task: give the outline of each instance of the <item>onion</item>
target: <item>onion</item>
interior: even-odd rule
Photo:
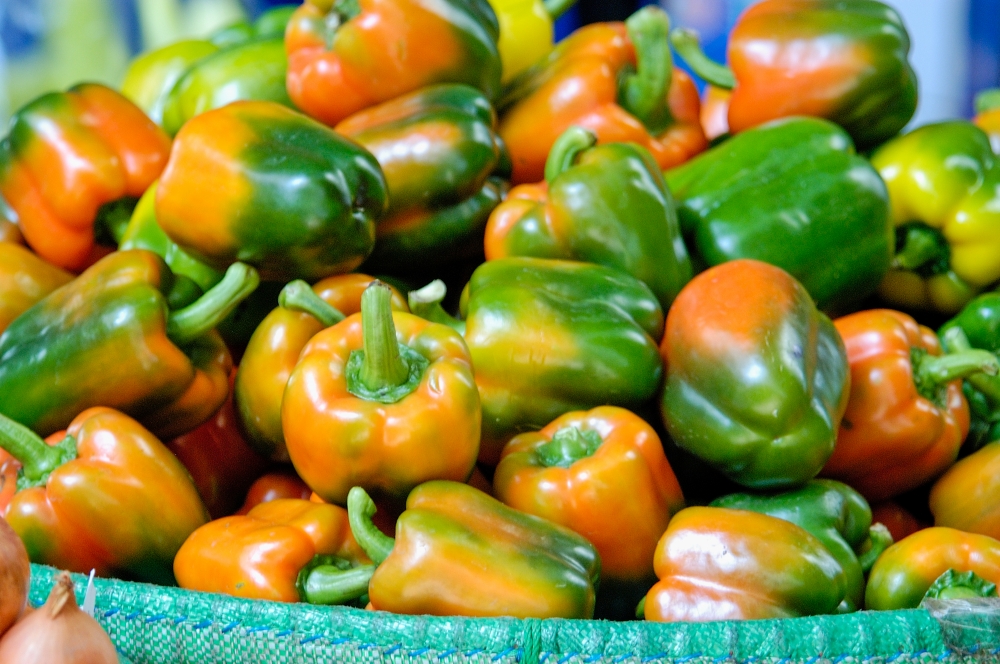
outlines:
[[[25,548],[20,538],[4,519],[0,519],[0,635],[4,634],[15,622],[22,613],[27,605],[30,571],[29,559]]]
[[[62,572],[57,577],[52,590],[44,606],[28,614],[8,631],[0,641],[0,661],[4,664],[118,664],[118,658],[115,648],[107,634],[96,620],[85,613],[78,607],[74,593],[73,581],[68,573]]]

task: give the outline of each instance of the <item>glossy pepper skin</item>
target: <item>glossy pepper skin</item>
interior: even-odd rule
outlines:
[[[850,400],[838,433],[835,451],[825,466],[822,474],[848,483],[872,501],[886,499],[918,486],[940,474],[954,462],[969,427],[969,413],[959,378],[966,372],[986,367],[997,360],[984,350],[941,357],[940,345],[932,330],[917,324],[910,316],[891,310],[870,310],[837,319],[835,325],[846,346],[851,378]]]
[[[813,118],[790,118],[745,131],[665,174],[667,183],[677,202],[679,220],[694,262],[710,266],[740,258],[751,258],[777,265],[801,281],[821,309],[844,307],[871,294],[889,270],[894,244],[886,186],[867,160],[855,154],[849,135],[831,122]]]
[[[285,44],[289,62],[287,85],[289,95],[297,107],[318,120],[332,126],[355,112],[420,88],[437,83],[464,83],[480,89],[492,100],[499,92],[501,70],[497,44],[499,29],[496,16],[487,0],[448,0],[434,4],[421,0],[309,0],[302,4],[292,17],[285,35]]]
[[[848,593],[844,572],[838,562],[819,539],[792,522],[755,512],[713,507],[690,507],[675,515],[656,547],[654,565],[659,581],[648,593],[645,600],[645,620],[661,622],[736,620],[783,618],[834,613]]]
[[[527,71],[510,85],[499,105],[501,116],[500,133],[510,152],[513,165],[512,181],[516,184],[538,182],[543,178],[546,159],[557,138],[571,126],[576,125],[595,132],[599,143],[633,142],[647,149],[662,169],[676,166],[708,147],[699,120],[699,97],[694,83],[683,71],[673,68],[667,37],[670,21],[661,9],[648,7],[633,15],[626,23],[600,23],[583,27],[561,42],[545,61]]]
[[[160,437],[168,438],[193,429],[210,417],[226,399],[232,362],[222,339],[210,329],[256,285],[256,273],[242,265],[233,265],[225,280],[201,299],[179,310],[169,306],[175,278],[162,260],[150,251],[133,250],[114,252],[90,268],[77,279],[56,290],[15,320],[0,338],[0,408],[4,414],[44,435],[66,427],[79,412],[91,406],[106,405],[130,414]]]
[[[951,121],[921,127],[882,146],[872,157],[872,164],[878,169],[888,188],[896,234],[895,269],[889,273],[879,289],[879,295],[892,304],[910,309],[924,309],[950,314],[957,312],[979,292],[1000,279],[1000,213],[996,209],[1000,204],[1000,170],[986,133],[967,121]]]
[[[552,50],[555,36],[554,21],[571,6],[575,4],[575,0],[549,0],[545,3],[541,0],[489,0],[497,16],[499,31],[498,49],[501,57],[503,83],[508,83],[518,75],[547,56]]]
[[[22,462],[17,491],[3,516],[24,542],[33,563],[46,564],[83,574],[95,568],[99,576],[122,576],[136,580],[164,584],[173,584],[172,560],[189,534],[208,520],[207,512],[185,468],[158,439],[134,420],[111,408],[90,408],[75,417],[66,431],[51,437],[48,445],[26,428],[0,416],[0,444]]]
[[[267,473],[258,478],[251,486],[246,495],[245,501],[236,514],[244,515],[254,508],[261,504],[281,499],[294,499],[309,500],[314,494],[310,488],[291,469],[275,471]]]
[[[988,536],[963,532],[950,528],[935,527],[922,530],[894,544],[878,560],[872,570],[866,590],[866,609],[871,610],[897,610],[917,607],[929,589],[941,575],[950,570],[958,572],[973,572],[987,582],[1000,583],[1000,542]]]
[[[844,345],[830,320],[818,311],[803,286],[781,269],[758,261],[737,260],[712,268],[696,277],[679,295],[669,313],[661,350],[667,370],[660,411],[673,441],[741,485],[756,489],[781,489],[803,484],[817,474],[832,453],[837,429],[848,402],[850,378]]]
[[[852,612],[864,607],[865,574],[885,548],[892,544],[892,536],[883,528],[872,528],[872,511],[863,497],[845,484],[830,480],[812,480],[800,488],[776,494],[733,494],[713,501],[710,506],[750,511],[768,515],[794,523],[818,538],[841,566],[846,583],[846,594],[837,612]]]
[[[18,244],[0,241],[0,335],[21,314],[57,288],[72,280],[73,275],[48,263],[26,248]]]
[[[682,239],[673,200],[657,164],[646,150],[634,144],[614,143],[594,147],[596,135],[579,127],[572,127],[557,140],[547,163],[546,181],[539,184],[517,186],[491,215],[486,229],[485,250],[487,260],[516,256],[576,260],[619,269],[646,283],[654,292],[665,311],[692,274],[691,263]]]
[[[600,556],[586,539],[564,527],[511,508],[469,485],[448,481],[430,481],[412,490],[406,502],[406,511],[397,519],[395,541],[381,534],[370,521],[376,507],[361,489],[353,489],[348,506],[354,536],[378,566],[367,587],[373,609],[402,614],[485,616],[589,618],[593,615],[596,587],[600,572]]]
[[[674,37],[674,45],[692,68],[713,84],[733,90],[727,117],[730,131],[735,134],[775,119],[792,116],[817,116],[837,123],[847,130],[861,149],[868,149],[896,135],[909,121],[917,106],[917,80],[907,58],[910,45],[909,35],[896,11],[877,0],[764,0],[749,7],[737,21],[727,41],[730,70],[707,61],[697,48],[697,37],[687,32]]]
[[[494,477],[494,495],[506,505],[564,526],[586,537],[601,555],[602,581],[653,582],[653,552],[672,515],[684,507],[683,495],[656,432],[638,416],[622,408],[604,406],[587,411],[576,411],[561,416],[539,431],[517,435],[505,447]]]
[[[313,293],[330,307],[304,311],[300,303],[303,298],[285,296],[284,305],[272,310],[255,331],[248,344],[235,380],[235,400],[243,430],[249,443],[258,453],[271,460],[285,462],[289,460],[281,425],[281,405],[286,386],[302,350],[315,335],[346,317],[361,312],[361,294],[375,279],[364,274],[352,273],[328,277],[318,282],[312,288]],[[408,312],[405,299],[393,288],[391,303],[393,310]],[[301,283],[295,290],[309,287]]]
[[[281,404],[281,421],[288,453],[299,475],[324,501],[344,504],[352,487],[361,485],[383,498],[400,501],[419,483],[436,478],[466,481],[471,473],[479,450],[481,410],[468,349],[460,335],[449,327],[391,310],[391,290],[379,281],[365,288],[360,312],[315,335],[303,349],[288,382]]]
[[[170,146],[169,138],[137,107],[118,93],[102,85],[86,83],[75,86],[65,93],[50,93],[36,99],[15,113],[9,134],[0,144],[0,193],[17,215],[19,225],[28,243],[37,254],[52,264],[73,271],[80,271],[98,257],[94,226],[103,206],[127,198],[138,198],[160,174],[166,164]]]
[[[386,203],[386,183],[375,158],[364,149],[314,121],[276,103],[245,101],[204,113],[189,121],[178,134],[156,194],[155,213],[160,226],[181,248],[219,270],[237,260],[258,267],[263,280],[317,279],[355,269],[371,251],[374,240],[374,219],[383,213]]]
[[[949,468],[935,483],[931,491],[929,502],[935,525],[988,536],[1000,540],[1000,440],[989,444]]]
[[[509,163],[505,149],[496,133],[496,116],[488,99],[477,89],[462,84],[441,84],[424,88],[354,114],[335,126],[337,132],[359,143],[376,157],[385,176],[388,189],[389,208],[376,224],[376,242],[374,252],[365,265],[368,270],[414,271],[463,258],[474,258],[481,253],[483,230],[490,213],[506,192],[505,178],[509,175]]]
[[[346,569],[367,563],[367,558],[352,536],[346,510],[341,507],[299,499],[280,499],[258,505],[245,515],[230,516],[207,523],[192,533],[177,553],[173,567],[179,587],[206,592],[217,592],[239,597],[285,602],[297,602],[304,599],[297,583],[300,572],[312,564],[323,563],[333,566],[335,558]]]

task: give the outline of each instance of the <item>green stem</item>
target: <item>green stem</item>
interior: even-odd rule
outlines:
[[[965,378],[969,383],[986,397],[994,408],[1000,405],[1000,384],[983,373],[975,373]],[[942,336],[943,346],[948,353],[959,353],[974,350],[964,331],[957,325],[946,330]]]
[[[974,106],[977,113],[982,113],[1000,107],[1000,89],[996,88],[992,88],[983,91],[977,94],[975,98]]]
[[[971,571],[961,573],[954,569],[949,569],[934,582],[925,594],[924,599],[939,599],[943,600],[997,597],[997,588],[995,584],[985,580]]]
[[[960,378],[964,378],[978,373],[994,376],[1000,372],[1000,364],[994,354],[988,351],[976,349],[955,353],[937,356],[922,354],[914,367],[914,376],[918,385],[935,385],[939,386]]]
[[[282,308],[311,315],[325,327],[329,327],[344,320],[344,314],[323,299],[303,280],[294,280],[286,285],[279,295],[279,304]]]
[[[20,462],[22,466],[18,483],[18,489],[44,484],[53,470],[76,457],[76,440],[69,436],[55,446],[50,446],[29,428],[5,416],[0,413],[0,448],[4,449]]]
[[[705,81],[716,87],[727,90],[732,90],[736,84],[735,76],[730,68],[708,58],[701,48],[697,32],[687,29],[679,28],[672,31],[670,35],[670,40],[674,48],[696,74]]]
[[[365,565],[354,567],[346,560],[332,556],[318,555],[300,571],[296,584],[302,600],[311,604],[326,605],[336,605],[348,603],[361,597],[368,592],[369,582],[376,569],[376,565]]]
[[[441,304],[447,292],[444,282],[438,279],[417,290],[410,291],[408,295],[408,302],[411,313],[431,322],[447,325],[464,336],[465,330],[465,322],[457,319],[447,313]]]
[[[577,3],[577,0],[543,0],[543,4],[546,12],[554,22]]]
[[[943,260],[947,261],[950,257],[950,249],[938,230],[922,224],[910,225],[906,230],[902,248],[896,254],[893,261],[893,267],[901,268],[907,270],[916,270],[929,263]]]
[[[401,358],[391,308],[391,289],[383,283],[376,280],[362,294],[361,305],[364,357],[360,375],[361,382],[370,390],[377,391],[386,387],[397,387],[405,382],[409,373],[408,368]]]
[[[377,565],[382,563],[390,554],[394,546],[394,540],[381,532],[373,522],[372,518],[377,510],[374,502],[362,487],[353,487],[348,494],[347,505],[350,527],[355,539],[373,562]]]
[[[578,126],[571,126],[558,137],[550,151],[545,166],[544,174],[546,180],[549,184],[559,175],[572,167],[579,153],[595,145],[597,141],[596,133]]]
[[[876,523],[870,527],[869,532],[868,546],[867,550],[858,557],[859,562],[862,568],[863,572],[868,573],[874,565],[877,560],[886,549],[893,544],[893,538],[887,527],[880,523]]]
[[[619,104],[639,119],[652,134],[659,134],[673,122],[668,103],[668,93],[672,80],[673,61],[669,45],[670,23],[666,12],[657,6],[652,5],[640,9],[626,20],[626,27],[636,53],[636,72],[622,77],[619,93]]]
[[[232,310],[251,294],[259,285],[259,274],[251,267],[242,263],[234,263],[227,270],[222,280],[191,305],[170,314],[167,327],[167,336],[176,344],[182,347],[215,327],[230,314]]]
[[[646,596],[644,596],[639,602],[636,607],[635,612],[635,617],[641,620],[645,618],[645,610]]]
[[[575,426],[561,428],[553,435],[551,440],[538,448],[535,453],[539,461],[543,467],[553,467],[568,468],[578,461],[593,455],[604,441],[598,432],[592,430],[582,431]]]

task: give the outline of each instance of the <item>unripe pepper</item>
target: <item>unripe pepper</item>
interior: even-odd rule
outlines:
[[[1000,539],[1000,441],[995,441],[953,465],[936,481],[931,491],[929,502],[935,525],[973,533],[977,533]]]
[[[59,287],[72,280],[73,275],[47,262],[23,246],[9,242],[0,241],[0,336],[11,322],[37,302]]]
[[[779,268],[753,260],[735,260],[712,268],[694,278],[682,291],[671,307],[661,348],[667,370],[660,408],[666,427],[677,444],[741,484],[756,489],[777,489],[800,485],[816,475],[832,453],[837,430],[849,396],[850,377],[844,345],[830,320],[818,311],[803,286]]]
[[[134,420],[110,408],[90,408],[77,415],[66,430],[51,437],[48,445],[30,430],[0,415],[0,445],[21,462],[17,491],[3,515],[24,542],[32,562],[51,565],[83,574],[95,568],[99,576],[122,576],[152,583],[173,584],[173,558],[189,534],[208,520],[207,512],[184,466],[161,442]]]
[[[446,326],[428,322],[408,313],[392,313],[390,287],[376,281],[364,291],[360,312],[315,335],[303,349],[288,382],[281,404],[281,421],[289,456],[299,475],[323,500],[343,504],[352,486],[364,486],[380,496],[401,501],[416,485],[431,479],[467,480],[473,469],[479,449],[481,409],[468,350],[460,335]]]

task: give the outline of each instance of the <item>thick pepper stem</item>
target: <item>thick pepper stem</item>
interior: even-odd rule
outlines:
[[[304,313],[311,315],[325,327],[329,327],[344,320],[344,314],[317,295],[309,285],[303,280],[294,280],[286,285],[279,295],[279,306],[288,310]]]
[[[976,373],[966,377],[968,381],[975,389],[984,394],[994,407],[1000,406],[1000,385],[995,381],[988,378],[985,374]],[[965,333],[961,328],[956,326],[949,329],[943,334],[943,344],[948,353],[960,353],[974,350]]]
[[[674,48],[696,74],[705,81],[716,87],[726,90],[732,90],[736,84],[735,76],[729,67],[713,61],[701,49],[697,33],[689,29],[677,28],[670,33],[670,40]]]
[[[441,304],[447,292],[445,283],[439,279],[431,282],[425,286],[408,294],[408,303],[411,313],[431,322],[443,324],[455,330],[464,336],[465,332],[465,322],[457,319],[446,312]]]
[[[899,252],[894,257],[893,266],[907,270],[916,270],[929,263],[946,262],[950,259],[950,250],[946,241],[938,230],[922,224],[914,224],[906,229],[903,245]]]
[[[536,451],[537,457],[542,466],[568,468],[578,461],[593,455],[604,441],[598,432],[590,430],[582,431],[576,427],[564,427],[556,432],[549,442],[539,447]]]
[[[668,94],[672,80],[673,62],[669,44],[670,24],[668,14],[656,6],[647,6],[635,13],[626,20],[628,35],[635,48],[637,64],[636,73],[624,77],[619,92],[619,104],[638,118],[652,134],[659,134],[673,122],[669,107]]]
[[[395,387],[404,383],[409,373],[408,368],[401,357],[391,310],[391,290],[383,282],[375,281],[364,291],[361,300],[361,309],[363,332],[364,358],[360,375],[361,382],[370,390],[376,391],[384,387]]]
[[[375,503],[362,487],[353,487],[348,494],[347,507],[350,527],[355,539],[373,562],[377,565],[382,563],[390,554],[394,546],[394,539],[387,536],[378,529],[373,522],[372,518],[377,510]]]
[[[924,599],[936,599],[947,600],[997,597],[997,588],[995,584],[987,581],[971,571],[960,573],[953,569],[949,569],[938,578],[925,594]]]
[[[921,354],[915,363],[914,370],[914,376],[918,386],[934,385],[939,386],[960,378],[964,378],[978,373],[994,376],[1000,372],[1000,364],[994,354],[984,350],[975,349],[962,352],[936,356],[928,354]]]
[[[544,174],[547,183],[551,184],[556,177],[572,167],[579,153],[594,146],[597,141],[596,135],[591,131],[578,126],[572,126],[559,136],[549,153],[545,166]]]
[[[894,543],[893,538],[887,527],[880,523],[876,523],[870,527],[869,532],[868,548],[858,558],[860,564],[863,572],[868,573],[885,550]]]
[[[18,485],[18,490],[32,486],[39,486],[46,482],[50,473],[65,463],[76,458],[77,449],[75,438],[68,436],[55,446],[50,446],[40,437],[27,427],[5,416],[0,413],[0,447],[8,452],[22,464],[22,468]]]
[[[227,270],[222,280],[191,305],[170,314],[167,327],[167,336],[176,344],[182,347],[214,328],[226,318],[236,306],[252,294],[259,284],[259,275],[255,269],[243,263],[234,263]]]
[[[576,5],[577,0],[543,0],[543,5],[546,12],[553,21],[555,21],[571,8]]]
[[[311,604],[326,605],[335,605],[344,604],[355,600],[367,593],[369,582],[376,568],[375,564],[352,567],[348,561],[329,556],[317,555],[300,573],[297,583],[301,599]]]

